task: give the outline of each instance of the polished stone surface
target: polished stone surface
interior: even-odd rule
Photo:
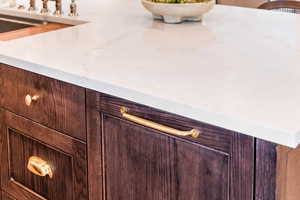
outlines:
[[[90,21],[88,23],[69,28],[8,42],[0,43],[0,62],[10,64],[31,71],[78,85],[158,108],[167,111],[263,139],[296,148],[300,141],[300,37],[300,16],[285,13],[217,5],[214,9],[205,16],[202,23],[165,24],[160,21],[153,21],[151,14],[146,11],[138,0],[109,0],[89,1],[78,1],[80,16],[78,20]]]

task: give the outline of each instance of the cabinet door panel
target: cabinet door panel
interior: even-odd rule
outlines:
[[[72,187],[70,187],[72,184],[72,165],[72,157],[71,157],[60,151],[58,151],[39,142],[33,139],[27,137],[13,130],[9,130],[10,151],[10,155],[11,177],[15,181],[21,184],[27,188],[48,199],[72,199],[73,191]],[[34,155],[46,160],[51,161],[51,165],[55,167],[58,170],[55,170],[55,175],[54,179],[51,179],[34,175],[25,167],[22,167],[27,164],[29,157]],[[62,191],[59,193],[56,191]]]
[[[2,199],[3,200],[17,200],[8,194],[2,191],[1,195]],[[0,197],[0,199],[1,199],[1,198]]]
[[[171,144],[172,144],[170,149],[172,168],[172,175],[171,179],[173,185],[171,193],[171,200],[175,199],[182,200],[188,199],[195,200],[203,199],[206,200],[227,200],[229,193],[229,159],[228,155],[223,153],[204,148],[202,146],[188,143],[183,141],[172,139]]]
[[[147,200],[171,200],[175,199],[182,200],[197,200],[201,199],[206,200],[224,200],[228,199],[228,186],[229,182],[228,167],[228,155],[204,147],[200,145],[179,140],[172,138],[149,129],[108,115],[103,115],[103,134],[105,146],[104,152],[105,158],[106,185],[107,191],[107,200],[120,200],[118,199],[138,200],[142,199]]]
[[[123,123],[117,119],[105,115],[103,123],[104,141],[106,145],[104,150],[105,154],[105,164],[107,191],[107,199],[110,200],[124,199],[133,200],[143,199],[145,200],[156,199],[158,200],[167,199],[168,191],[168,180],[170,180],[170,171],[168,167],[168,138],[164,136],[147,134],[135,127]],[[122,131],[126,128],[126,132]]]
[[[90,199],[97,200],[181,200],[253,200],[254,168],[254,138],[235,132],[163,111],[133,102],[93,91],[87,89],[87,113],[89,169]],[[120,111],[125,106],[130,115],[183,131],[197,129],[201,131],[199,139],[186,136],[179,136],[155,130],[130,121],[124,117]]]
[[[62,199],[67,200],[88,199],[87,194],[87,184],[86,147],[85,143],[45,127],[29,120],[16,115],[7,111],[0,111],[0,122],[2,126],[0,134],[2,143],[1,148],[1,186],[3,190],[20,200],[55,200]],[[47,162],[53,171],[53,177],[48,176],[38,176],[27,169],[28,160],[31,156],[35,156]],[[34,167],[38,171],[42,170],[38,167]]]

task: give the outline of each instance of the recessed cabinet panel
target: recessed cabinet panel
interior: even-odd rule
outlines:
[[[229,195],[229,155],[204,148],[198,145],[194,145],[183,141],[171,139],[171,145],[170,152],[172,164],[171,178],[173,185],[174,183],[171,193],[172,199],[184,200],[187,198],[193,200],[205,199],[214,200],[227,200]]]
[[[229,158],[227,154],[209,149],[197,144],[175,139],[149,129],[109,115],[103,115],[103,133],[105,148],[104,147],[105,178],[105,182],[107,194],[107,200],[125,199],[128,200],[175,200],[173,199],[182,200],[203,200],[228,200],[229,188]]]
[[[73,181],[72,172],[72,157],[68,155],[63,152],[57,150],[31,138],[25,136],[13,130],[8,129],[9,138],[10,162],[10,170],[11,178],[15,181],[38,194],[47,199],[67,199],[65,200],[72,199],[73,191],[71,186]],[[48,176],[43,177],[35,175],[27,169],[27,165],[31,156],[36,156],[48,162],[52,169],[54,174],[52,178]]]
[[[75,200],[88,199],[87,194],[87,177],[86,154],[86,147],[85,143],[45,127],[29,120],[16,115],[7,111],[2,111],[0,114],[0,123],[2,124],[1,133],[2,146],[1,163],[1,185],[3,190],[12,196],[19,200],[39,200],[43,199],[52,200]]]
[[[223,200],[253,200],[254,170],[254,138],[197,121],[122,99],[93,91],[87,89],[87,113],[89,169],[90,200]],[[180,135],[184,131],[189,132],[194,129],[200,130],[200,137],[196,138]]]

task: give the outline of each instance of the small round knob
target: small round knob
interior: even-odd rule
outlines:
[[[32,96],[28,94],[25,96],[25,103],[28,107],[29,106],[31,105],[33,101],[38,101],[36,100],[40,97],[36,95]]]

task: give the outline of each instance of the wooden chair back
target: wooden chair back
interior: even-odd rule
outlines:
[[[284,0],[280,0],[278,1],[272,1],[264,3],[257,8],[261,9],[274,10],[278,10],[280,11],[293,13],[300,14],[300,1],[294,1]]]

